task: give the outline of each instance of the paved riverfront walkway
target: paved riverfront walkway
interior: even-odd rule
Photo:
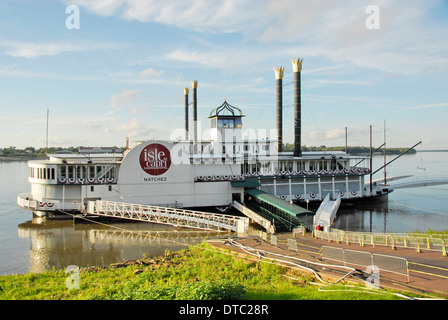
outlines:
[[[390,288],[417,292],[422,293],[435,293],[441,296],[448,298],[448,257],[443,257],[440,252],[434,252],[423,249],[421,253],[417,253],[414,248],[398,248],[394,250],[391,247],[366,245],[363,247],[357,244],[352,244],[348,245],[344,243],[330,242],[327,240],[313,238],[309,232],[306,236],[300,235],[292,236],[292,233],[281,233],[277,235],[277,246],[271,245],[268,235],[268,241],[263,240],[257,236],[251,236],[239,238],[235,237],[234,240],[243,245],[257,250],[261,252],[270,252],[299,258],[314,262],[320,263],[337,264],[332,261],[325,262],[322,258],[322,246],[338,247],[352,250],[365,251],[404,258],[408,260],[409,275],[409,279],[403,275],[386,272],[380,272],[380,286],[384,288]],[[328,280],[341,278],[347,272],[340,270],[325,270],[316,267],[310,264],[304,264],[316,270],[321,277]],[[218,242],[211,240],[210,244],[219,247],[232,250],[241,254],[247,254],[244,249],[231,244],[231,242]],[[360,267],[352,266],[360,271],[347,279],[350,280],[363,281],[368,274],[364,273],[366,267]],[[296,240],[297,246],[297,250],[293,250],[289,249],[287,243],[288,239],[292,239]]]

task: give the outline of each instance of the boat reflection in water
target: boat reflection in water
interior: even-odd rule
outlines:
[[[176,251],[201,242],[205,239],[226,237],[226,233],[195,230],[191,229],[177,229],[173,227],[148,223],[124,222],[101,225],[76,221],[70,220],[53,220],[41,218],[35,218],[18,226],[18,233],[19,237],[31,240],[31,248],[29,252],[29,272],[39,273],[54,269],[64,269],[71,264],[80,267],[107,265],[133,259],[140,259],[144,256],[149,257],[158,256],[164,254],[166,250]]]

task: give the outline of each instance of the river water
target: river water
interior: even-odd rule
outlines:
[[[109,224],[105,225],[91,222],[75,222],[71,219],[59,220],[45,220],[33,217],[32,213],[16,206],[16,198],[19,193],[27,192],[31,189],[27,179],[27,162],[0,162],[0,240],[0,275],[17,273],[42,272],[53,268],[62,269],[70,265],[82,267],[96,265],[106,265],[130,259],[140,259],[144,254],[148,257],[162,254],[167,250],[174,251],[202,241],[206,238],[219,237],[223,234],[202,231],[178,230],[173,227],[144,223],[130,222]],[[434,230],[448,230],[448,185],[440,185],[408,189],[398,189],[390,194],[387,201],[380,203],[340,207],[334,227],[342,230],[385,232],[406,232]],[[387,175],[394,176],[410,174],[422,179],[437,176],[448,176],[448,152],[419,152],[415,154],[403,156],[388,166]],[[382,156],[374,156],[374,168],[380,167],[384,161]],[[373,179],[381,178],[384,173],[380,172]],[[387,162],[395,157],[389,156]]]

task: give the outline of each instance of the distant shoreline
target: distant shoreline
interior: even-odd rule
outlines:
[[[448,152],[448,150],[417,150],[417,152]]]
[[[14,156],[10,157],[0,156],[0,162],[4,162],[19,161],[39,160],[45,160],[45,158],[33,157],[25,157],[27,156],[20,157]]]

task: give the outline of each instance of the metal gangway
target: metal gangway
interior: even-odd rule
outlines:
[[[182,227],[215,231],[233,231],[239,233],[247,233],[249,228],[249,218],[229,215],[219,214],[174,208],[148,205],[134,204],[110,201],[97,200],[88,202],[87,213],[93,215],[116,218],[171,225],[178,227]]]
[[[336,216],[339,207],[341,203],[340,193],[335,201],[330,200],[330,193],[328,193],[322,202],[316,213],[314,217],[314,226],[319,225],[323,226],[327,231],[329,227],[330,228]]]

